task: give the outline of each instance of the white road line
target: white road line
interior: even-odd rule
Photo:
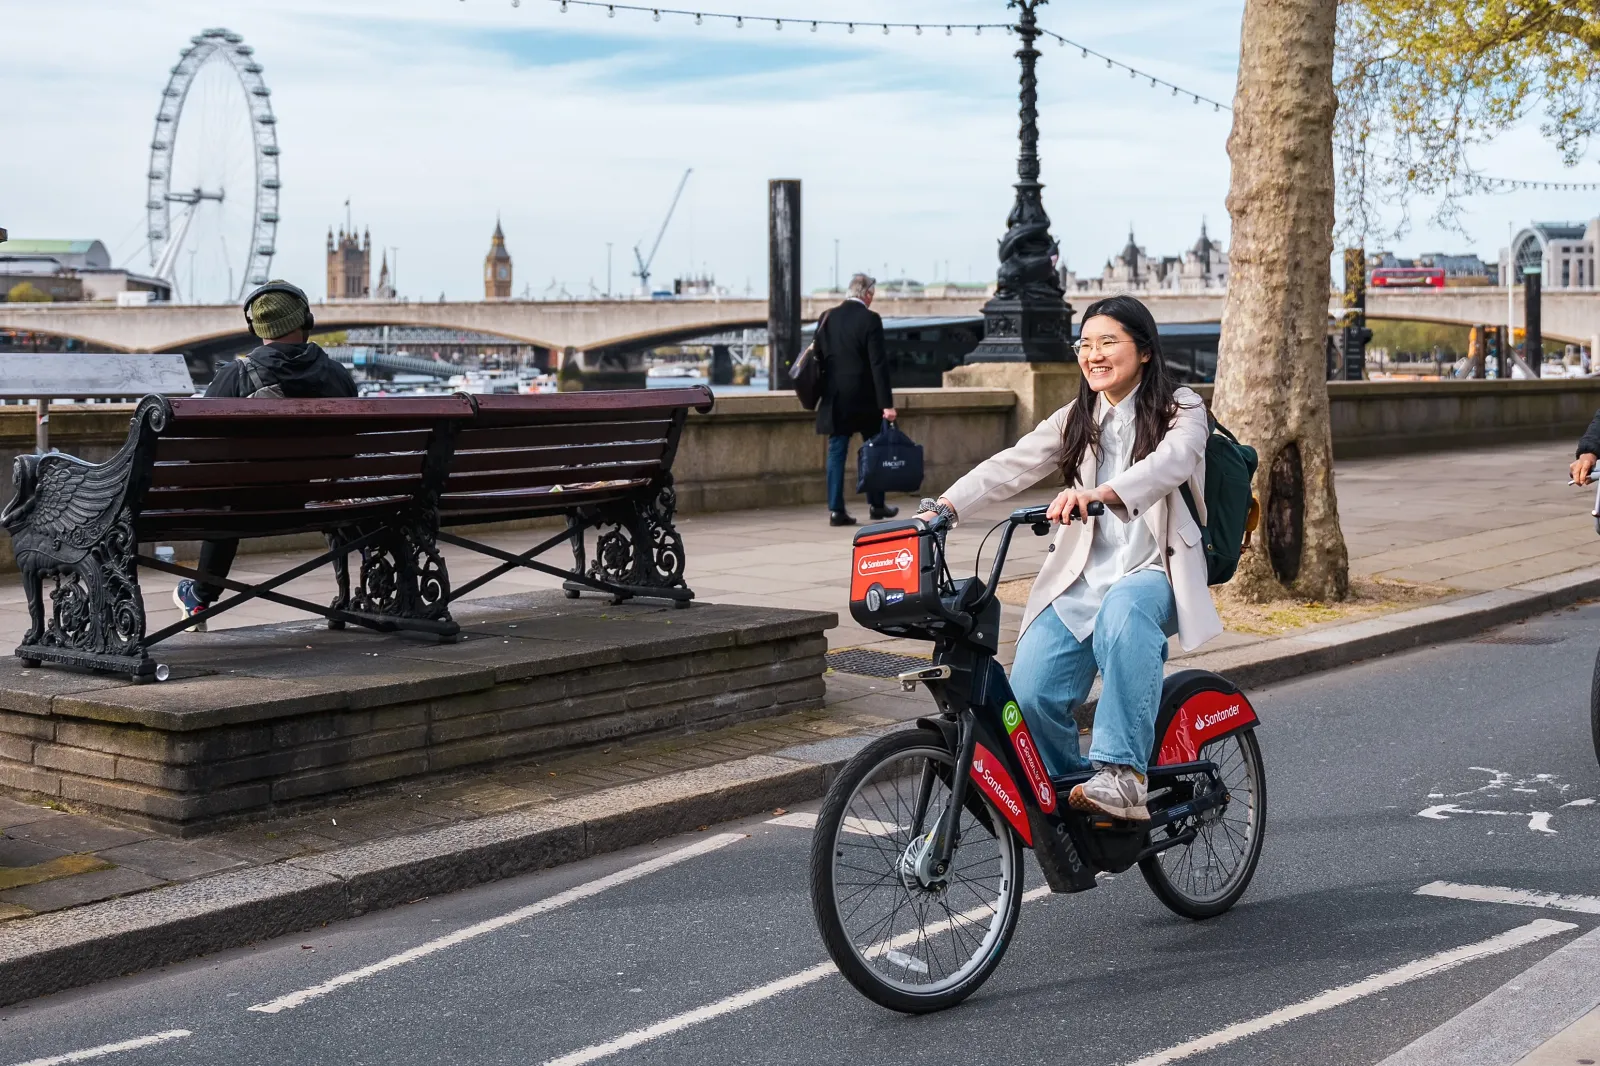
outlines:
[[[543,1066],[582,1066],[690,1027],[743,1009],[797,988],[811,984],[837,971],[831,960],[628,1033],[607,1042],[590,1046],[547,1061]],[[930,926],[924,931],[914,930],[894,938],[881,946],[880,951],[887,951],[913,943],[922,935],[942,931],[954,923],[948,920]],[[990,908],[980,907],[956,916],[956,920],[970,922],[991,912]],[[1047,886],[1025,892],[1022,899],[1025,904],[1050,894]]]
[[[1295,1020],[1329,1010],[1384,990],[1450,969],[1470,961],[1506,952],[1576,928],[1574,924],[1544,919],[1539,919],[1486,940],[1441,952],[1368,977],[1361,981],[1335,988],[1253,1019],[1244,1021],[1131,1062],[1126,1066],[1163,1066],[1215,1049]]]
[[[718,834],[679,849],[572,888],[506,914],[471,925],[372,964],[341,974],[315,986],[249,1007],[250,1011],[273,1014],[298,1007],[309,1001],[366,978],[454,946],[529,918],[549,912],[693,858],[719,849],[744,838],[744,834]]]
[[[1418,895],[1475,902],[1508,904],[1600,915],[1600,897],[1579,895],[1570,895],[1505,887],[1453,883],[1445,881],[1436,881],[1416,889]]]
[[[104,1056],[125,1051],[136,1050],[192,1036],[189,1030],[177,1029],[49,1057],[34,1059],[14,1066],[56,1066],[87,1061]]]
[[[891,836],[905,828],[897,825],[879,820],[867,818],[847,817],[842,828],[847,832],[859,835],[878,836]],[[768,819],[765,824],[770,824],[805,829],[815,829],[818,816],[815,812],[794,812]]]

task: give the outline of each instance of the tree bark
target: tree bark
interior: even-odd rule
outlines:
[[[1260,462],[1253,484],[1267,527],[1244,554],[1233,585],[1243,598],[1260,602],[1291,594],[1318,600],[1341,600],[1348,594],[1348,559],[1335,500],[1324,338],[1327,330],[1334,212],[1333,122],[1336,102],[1332,77],[1337,0],[1246,0],[1233,128],[1228,143],[1232,170],[1227,204],[1232,220],[1229,285],[1223,315],[1214,407],[1218,419],[1259,452]]]

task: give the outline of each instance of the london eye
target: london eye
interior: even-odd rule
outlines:
[[[263,68],[240,34],[216,27],[192,37],[172,69],[158,108],[147,176],[147,226],[152,274],[174,284],[176,296],[186,302],[231,302],[269,279],[279,217],[279,150],[269,91],[262,77]]]

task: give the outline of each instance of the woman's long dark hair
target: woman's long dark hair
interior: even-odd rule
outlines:
[[[1150,312],[1142,302],[1128,295],[1118,295],[1094,302],[1084,313],[1081,322],[1085,324],[1093,317],[1103,315],[1113,318],[1122,326],[1134,343],[1139,354],[1150,356],[1144,364],[1135,397],[1135,435],[1132,459],[1136,462],[1152,453],[1168,431],[1176,411],[1173,383],[1162,355],[1157,327]],[[1077,399],[1068,415],[1063,435],[1063,478],[1068,487],[1076,486],[1086,448],[1100,458],[1099,432],[1094,417],[1097,395],[1090,387],[1087,375],[1083,375]]]

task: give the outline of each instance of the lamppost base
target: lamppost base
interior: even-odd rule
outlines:
[[[985,333],[983,341],[963,360],[966,364],[994,362],[1058,363],[1075,361],[1071,348],[1073,308],[1063,299],[1015,298],[993,297],[984,305]]]

